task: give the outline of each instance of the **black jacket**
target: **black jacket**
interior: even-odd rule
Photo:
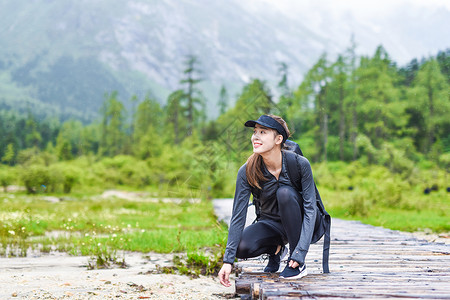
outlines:
[[[290,258],[302,264],[303,264],[310,245],[314,229],[317,211],[315,189],[310,163],[305,157],[298,155],[296,157],[298,165],[300,166],[301,178],[302,191],[304,214],[303,222],[298,226],[302,226],[300,239],[297,245],[290,245],[296,248]],[[235,259],[236,253],[245,224],[249,200],[252,189],[247,180],[246,175],[246,163],[238,170],[232,216],[230,223],[227,246],[224,257],[224,262],[229,263],[233,263]],[[269,180],[263,183],[259,199],[263,204],[261,208],[261,214],[262,218],[267,218],[276,219],[276,215],[277,207],[270,205],[270,201],[276,201],[276,191],[280,185],[286,185],[293,186],[287,173],[287,169],[285,156],[283,153],[282,168],[278,181],[264,166],[263,170],[264,174]]]

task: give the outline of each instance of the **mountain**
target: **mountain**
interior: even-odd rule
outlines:
[[[116,89],[127,106],[132,95],[136,95],[141,99],[149,93],[163,103],[170,92],[183,87],[179,82],[182,78],[185,60],[188,55],[198,56],[202,91],[206,98],[211,118],[217,114],[215,106],[222,84],[227,88],[232,101],[245,83],[256,77],[267,81],[272,88],[280,78],[278,63],[283,62],[289,66],[289,82],[292,88],[299,84],[303,75],[324,51],[332,58],[350,46],[350,36],[354,34],[359,54],[372,55],[378,45],[382,43],[396,62],[403,64],[416,57],[432,55],[450,46],[450,39],[447,31],[450,26],[450,11],[447,6],[432,5],[422,6],[401,0],[391,11],[379,10],[375,13],[338,6],[333,1],[278,1],[256,0],[239,1],[173,0],[32,0],[1,0],[0,8],[0,108],[23,110],[30,109],[40,116],[57,115],[63,118],[74,117],[88,122],[97,116],[105,94]]]

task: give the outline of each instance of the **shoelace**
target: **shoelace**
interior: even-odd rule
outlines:
[[[262,254],[259,259],[261,263],[262,260],[262,263],[265,263],[266,260],[268,260],[270,255],[268,254]]]

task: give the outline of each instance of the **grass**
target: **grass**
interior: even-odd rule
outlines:
[[[124,251],[172,253],[185,252],[186,256],[175,258],[173,268],[162,268],[160,272],[175,272],[193,276],[215,274],[218,269],[227,238],[227,226],[217,222],[211,202],[204,200],[194,204],[188,202],[174,203],[152,202],[144,198],[133,201],[114,198],[104,199],[94,195],[100,191],[87,189],[73,189],[70,196],[65,195],[64,201],[52,204],[43,198],[49,194],[27,195],[22,192],[10,193],[0,193],[0,256],[25,256],[30,248],[44,252],[61,251],[77,255],[92,256],[87,268],[116,267],[125,267]],[[393,173],[388,168],[377,166],[364,166],[357,162],[347,164],[336,162],[330,162],[313,165],[314,176],[328,212],[335,218],[359,220],[365,223],[397,230],[410,231],[430,230],[436,232],[450,232],[450,207],[449,194],[446,190],[449,174],[439,169],[414,169],[401,173]],[[181,194],[189,195],[184,188],[176,191],[175,198]],[[161,193],[166,196],[165,188],[158,190],[154,189],[150,194]],[[427,194],[423,192],[430,187],[437,187]]]
[[[226,225],[217,222],[211,202],[205,200],[198,203],[193,204],[186,201],[179,204],[171,203],[121,200],[116,198],[104,199],[97,197],[77,197],[70,200],[54,203],[43,200],[39,195],[27,195],[19,194],[0,194],[0,255],[7,256],[25,256],[27,248],[38,249],[44,252],[55,250],[68,252],[75,255],[92,255],[100,265],[117,264],[123,263],[117,255],[118,251],[136,251],[145,252],[154,251],[163,253],[180,252],[192,252],[207,247],[214,247],[226,244],[227,232]]]
[[[448,185],[448,174],[443,170],[415,170],[409,175],[391,173],[388,169],[375,166],[371,168],[363,168],[354,163],[343,166],[336,166],[332,163],[317,165],[318,187],[324,202],[325,206],[332,217],[354,220],[359,220],[364,223],[392,229],[412,232],[417,231],[430,230],[434,232],[450,232],[450,194],[446,189]],[[424,191],[433,186],[437,187],[428,193]]]
[[[423,231],[428,229],[434,232],[450,232],[450,225],[449,216],[442,211],[439,213],[434,210],[428,210],[416,211],[387,208],[374,208],[369,216],[354,216],[349,214],[347,208],[333,208],[328,211],[333,217],[350,220],[359,220],[364,223],[376,226],[380,226],[391,229],[411,232],[418,231]]]
[[[217,276],[219,271],[222,266],[223,262],[222,258],[223,258],[225,247],[217,246],[210,249],[209,253],[204,252],[200,251],[193,252],[189,252],[185,255],[181,256],[175,255],[173,259],[174,265],[169,267],[163,267],[157,266],[157,268],[160,273],[170,274],[179,273],[177,274],[187,275],[193,278],[197,278],[201,275],[208,275]]]
[[[444,232],[450,232],[450,204],[448,200],[449,196],[446,192],[438,193],[431,195],[418,195],[413,192],[405,192],[403,198],[411,200],[403,200],[397,205],[390,206],[380,205],[365,199],[352,192],[343,192],[329,191],[322,189],[321,191],[329,212],[333,217],[352,220],[359,220],[364,223],[396,230],[407,231],[411,232],[418,231],[430,230],[437,233]],[[413,202],[418,200],[418,204]]]

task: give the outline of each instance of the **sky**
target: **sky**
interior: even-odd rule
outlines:
[[[371,55],[378,44],[383,45],[394,60],[401,65],[408,63],[411,59],[433,56],[438,52],[450,48],[450,35],[447,30],[450,26],[450,0],[319,0],[246,0],[251,2],[255,7],[264,3],[293,18],[302,17],[311,28],[319,33],[326,31],[329,36],[338,36],[341,32],[350,36],[355,34],[356,44],[362,46],[357,49],[357,53],[361,55]],[[369,31],[375,34],[368,35]]]
[[[347,0],[333,1],[322,1],[331,5],[337,9],[348,9],[353,10],[362,14],[369,15],[376,13],[380,13],[392,10],[405,4],[409,4],[415,6],[440,7],[444,7],[450,11],[450,1],[446,0],[379,0],[375,1]]]
[[[341,11],[349,10],[365,16],[376,16],[374,15],[395,11],[395,9],[404,5],[405,3],[414,6],[438,7],[437,8],[443,7],[450,11],[450,0],[371,0],[308,0],[304,1],[290,0],[262,0],[283,10],[291,10],[293,5],[299,8],[315,5],[319,5],[328,6],[334,10]]]

